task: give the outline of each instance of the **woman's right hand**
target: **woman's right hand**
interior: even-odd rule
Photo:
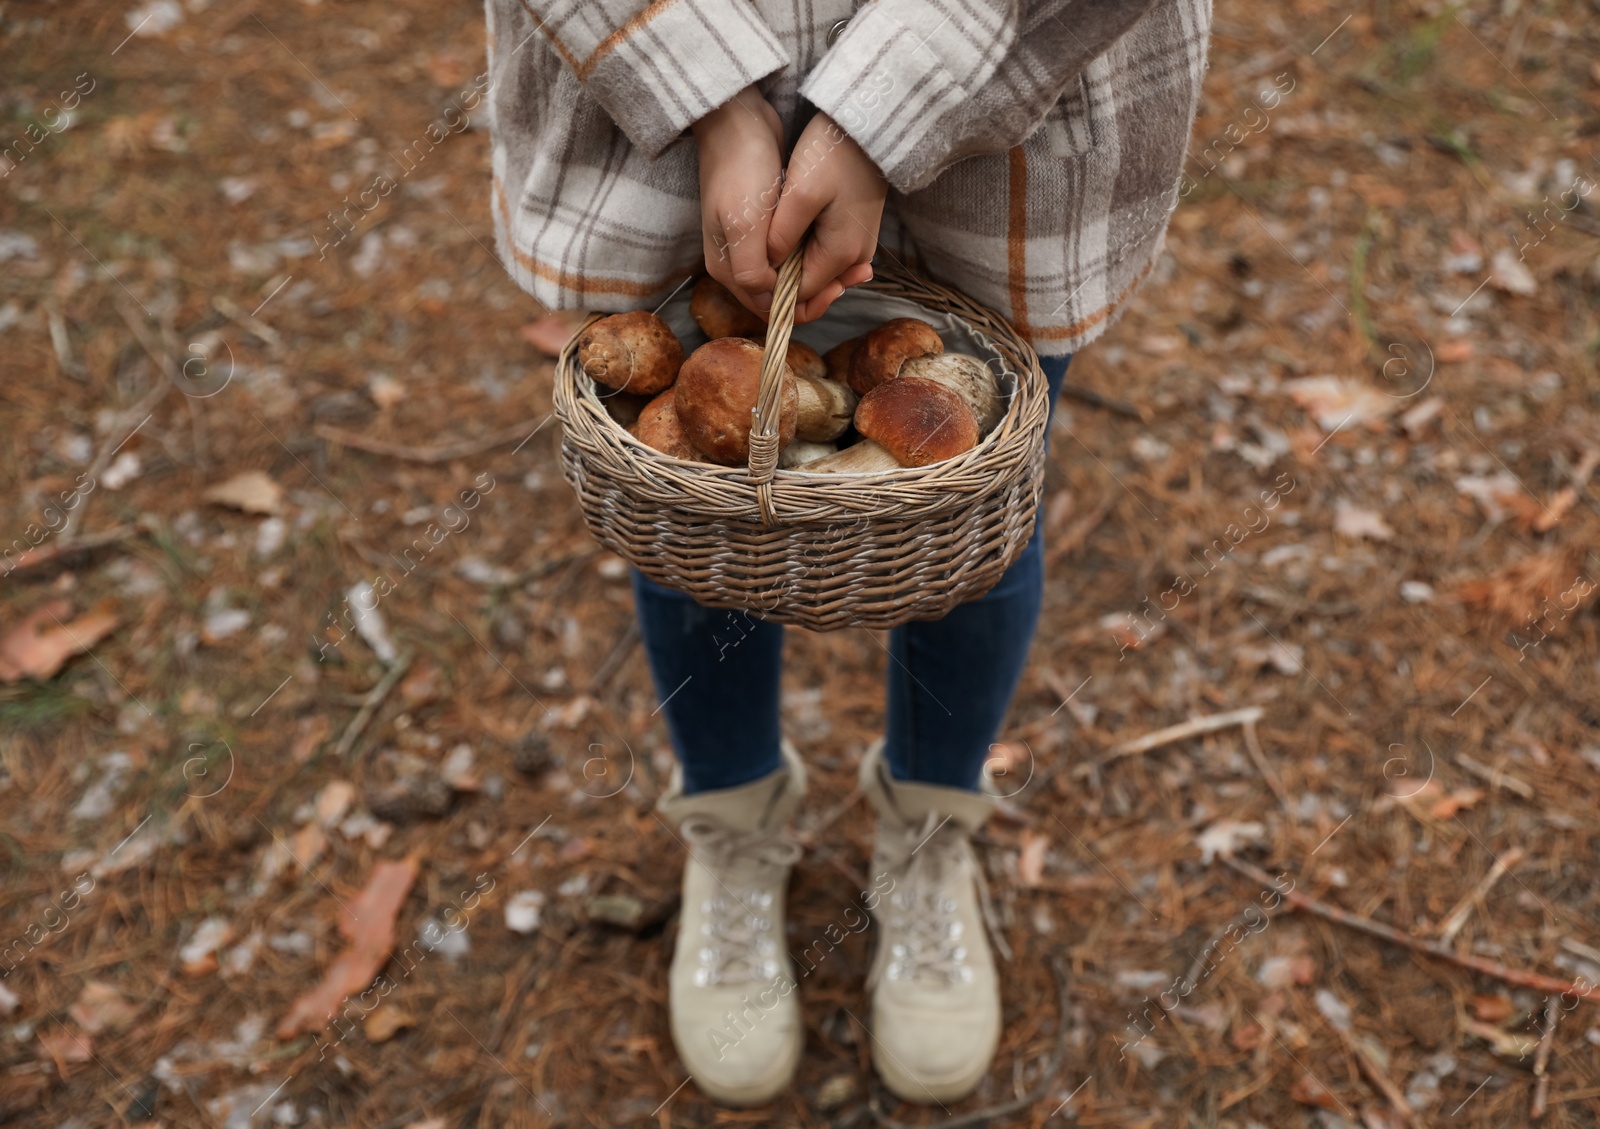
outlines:
[[[748,308],[765,317],[770,306],[777,273],[768,260],[768,228],[782,185],[782,128],[779,116],[755,86],[750,86],[691,126],[697,144],[704,251],[708,273],[727,288]]]

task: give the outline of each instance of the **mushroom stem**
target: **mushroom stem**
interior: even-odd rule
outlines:
[[[822,378],[797,376],[798,414],[795,434],[798,439],[820,442],[835,439],[849,427],[858,398],[848,387],[835,381]]]
[[[964,354],[944,353],[908,359],[900,368],[899,378],[914,377],[930,380],[943,385],[958,393],[971,409],[977,422],[979,437],[986,435],[1004,415],[1005,407],[993,371],[978,359]]]
[[[871,440],[863,440],[837,453],[807,464],[802,469],[809,473],[831,473],[852,474],[881,472],[898,469],[900,465],[887,448]]]
[[[798,439],[781,450],[777,466],[781,469],[798,469],[816,461],[834,454],[838,449],[836,445],[830,442],[814,442]]]

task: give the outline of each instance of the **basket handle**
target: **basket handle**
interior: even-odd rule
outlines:
[[[769,525],[776,524],[776,516],[772,509],[770,484],[777,464],[779,440],[778,428],[782,389],[781,380],[786,364],[787,351],[793,327],[803,258],[807,240],[801,239],[779,268],[770,309],[760,376],[759,390],[750,433],[748,464],[752,483],[756,485],[763,517]]]

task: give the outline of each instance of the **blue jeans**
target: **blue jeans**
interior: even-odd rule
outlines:
[[[890,632],[885,757],[894,778],[974,790],[1020,678],[1041,607],[1043,579],[1042,506],[1033,534],[1022,553],[987,594],[955,608],[940,620],[908,623]],[[633,585],[642,638],[687,793],[734,787],[757,779],[779,768],[780,717],[779,694],[784,627],[735,611],[709,609],[634,572]],[[1051,412],[1071,356],[1040,358],[1049,383]]]

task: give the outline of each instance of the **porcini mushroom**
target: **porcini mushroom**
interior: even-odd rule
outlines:
[[[708,275],[701,278],[693,288],[689,307],[691,316],[708,338],[713,340],[726,337],[754,338],[766,334],[767,324],[757,315],[743,306],[733,294],[715,279]]]
[[[826,364],[821,356],[812,347],[792,338],[787,347],[785,359],[796,376],[817,379],[825,379],[829,376]]]
[[[988,433],[1004,415],[1005,407],[993,371],[976,357],[957,353],[943,353],[909,359],[902,364],[897,379],[915,378],[933,380],[959,393],[971,409],[976,419],[980,438]]]
[[[797,439],[820,442],[836,439],[850,426],[858,401],[856,394],[846,386],[823,377],[797,375],[795,382],[798,412],[795,432]]]
[[[683,364],[673,393],[677,414],[690,440],[710,461],[733,467],[748,462],[749,437],[759,392],[763,347],[745,338],[727,337],[713,340],[695,350]],[[795,437],[798,414],[797,383],[786,364],[780,389],[778,431],[780,453]]]
[[[804,469],[814,473],[866,473],[904,467],[922,467],[959,455],[976,445],[978,437],[977,421],[962,395],[941,383],[923,378],[902,376],[884,383],[861,398],[854,423],[864,440],[838,453],[810,464]]]
[[[828,378],[848,385],[851,359],[862,338],[858,336],[846,340],[835,346],[822,356]]]
[[[641,442],[664,454],[686,460],[704,462],[704,458],[691,442],[676,412],[674,391],[669,389],[659,394],[643,409],[631,431]]]
[[[684,358],[682,346],[665,321],[649,311],[632,311],[601,318],[583,332],[577,345],[577,358],[585,373],[599,384],[614,390],[652,396],[672,385]]]
[[[885,322],[868,332],[850,353],[848,385],[862,397],[879,385],[894,378],[903,362],[911,358],[941,353],[944,349],[942,340],[931,325],[916,318],[896,318]]]

